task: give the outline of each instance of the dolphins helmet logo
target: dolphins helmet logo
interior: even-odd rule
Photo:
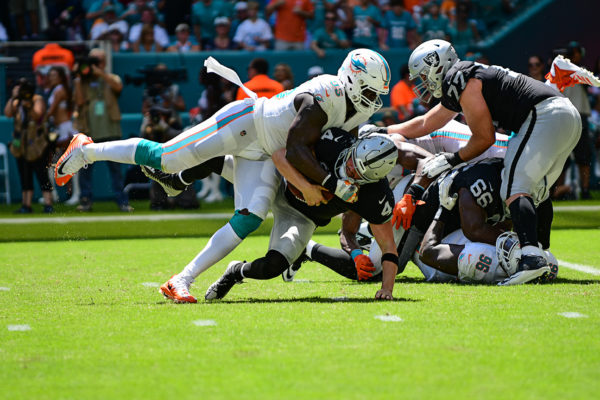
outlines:
[[[367,73],[366,64],[366,59],[363,57],[359,55],[354,55],[351,57],[350,64],[350,69],[353,73],[357,73],[362,72]]]

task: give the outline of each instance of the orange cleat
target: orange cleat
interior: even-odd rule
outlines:
[[[561,92],[567,87],[573,86],[577,84],[582,84],[600,87],[600,79],[589,71],[572,63],[570,60],[560,55],[553,60],[550,72],[546,74],[546,78],[551,83],[555,84],[556,86]]]
[[[54,175],[56,183],[60,186],[65,185],[77,171],[87,166],[88,162],[84,158],[82,147],[93,142],[91,138],[82,133],[79,133],[74,136],[65,152],[58,161],[55,167]]]
[[[190,284],[184,279],[178,275],[173,275],[170,279],[159,288],[159,292],[163,294],[167,298],[172,300],[176,303],[197,303],[196,298],[192,296],[189,292],[189,288]]]

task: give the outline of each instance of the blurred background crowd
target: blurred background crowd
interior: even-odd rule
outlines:
[[[231,83],[201,69],[198,77],[189,77],[186,68],[170,68],[161,63],[144,66],[138,76],[124,78],[112,73],[110,66],[111,53],[183,53],[228,51],[232,52],[303,51],[314,57],[314,64],[301,79],[294,79],[293,70],[284,58],[274,65],[258,54],[247,66],[233,66],[250,87],[261,95],[270,97],[325,72],[319,62],[330,50],[364,47],[386,51],[397,49],[413,49],[423,41],[438,38],[471,48],[462,58],[484,63],[489,62],[477,45],[500,28],[506,20],[516,17],[526,5],[526,0],[268,0],[264,1],[190,0],[165,1],[129,0],[11,0],[0,3],[0,42],[31,42],[34,50],[31,60],[31,75],[6,80],[7,92],[4,115],[13,120],[13,132],[8,148],[16,159],[22,192],[22,205],[15,212],[31,213],[35,202],[42,203],[44,212],[51,213],[59,200],[84,212],[93,211],[94,165],[78,173],[66,191],[57,190],[50,167],[62,153],[76,132],[84,131],[97,142],[123,138],[119,100],[125,83],[144,87],[139,135],[160,142],[167,141],[188,127],[200,122],[229,102],[243,97],[244,93]],[[600,176],[597,151],[600,146],[600,90],[579,84],[564,91],[584,118],[584,134],[554,191],[554,199],[590,199],[591,178]],[[107,161],[105,172],[115,201],[121,211],[130,212],[129,198],[150,198],[150,208],[157,210],[176,207],[197,208],[201,202],[219,201],[232,193],[231,186],[212,175],[174,199],[168,198],[159,186],[150,184],[137,167],[124,167]],[[400,78],[393,83],[387,103],[372,122],[385,125],[401,122],[426,112],[428,105],[419,103],[412,91],[407,67],[394,60],[390,63]],[[543,81],[554,55],[531,54],[529,58],[521,60],[524,72]],[[564,42],[558,51],[584,67],[585,49],[577,42]],[[184,102],[179,82],[195,81],[199,89],[195,103]],[[103,40],[103,47],[90,49],[89,42],[80,46],[71,44]],[[34,175],[42,195],[34,200]],[[600,61],[587,68],[599,75]],[[10,54],[0,45],[0,56]]]

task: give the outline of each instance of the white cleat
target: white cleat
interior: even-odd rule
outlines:
[[[550,72],[546,75],[546,79],[557,86],[557,88],[562,92],[567,87],[573,86],[577,84],[582,84],[600,87],[600,79],[591,72],[583,68],[578,66],[563,56],[559,55],[553,61]]]
[[[519,271],[515,273],[498,284],[498,286],[506,286],[524,284],[532,281],[545,275],[551,272],[549,265],[541,268],[533,270],[527,270]]]

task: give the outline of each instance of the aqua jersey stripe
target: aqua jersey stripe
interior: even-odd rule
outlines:
[[[471,135],[454,132],[438,130],[439,131],[435,131],[429,135],[431,138],[442,137],[448,137],[456,139],[465,140],[470,140]],[[508,147],[508,140],[496,140],[493,146],[504,147]]]
[[[170,152],[168,153],[174,152],[186,146],[191,143],[203,138],[215,132],[220,128],[225,126],[232,121],[247,114],[252,113],[254,109],[254,105],[252,105],[234,114],[230,115],[223,119],[218,121],[214,124],[205,129],[198,132],[192,135],[181,141],[164,148],[163,150],[165,153]]]

